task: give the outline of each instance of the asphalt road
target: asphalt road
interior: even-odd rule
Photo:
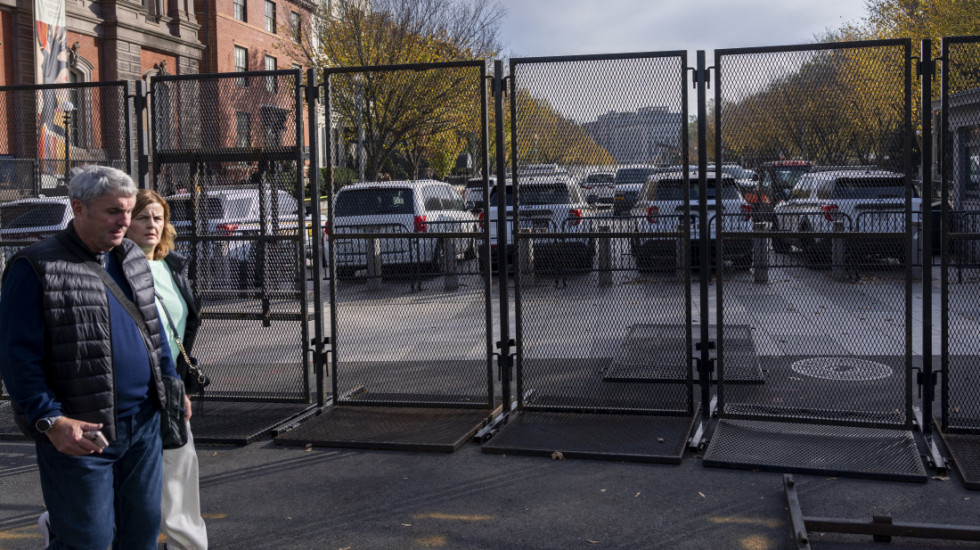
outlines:
[[[364,549],[440,548],[463,549],[527,548],[532,549],[604,548],[723,549],[758,550],[795,548],[781,474],[702,467],[699,455],[688,453],[680,465],[667,465],[493,455],[481,453],[479,445],[469,443],[453,454],[339,450],[278,446],[265,439],[245,447],[200,446],[202,504],[213,548]],[[967,491],[957,478],[933,478],[924,484],[795,475],[803,514],[869,521],[873,515],[887,514],[902,522],[980,525],[980,493]],[[32,444],[3,442],[0,446],[0,548],[7,550],[40,548],[35,518],[43,511]],[[810,533],[814,549],[882,549],[867,536]],[[897,538],[890,546],[902,548],[977,547],[975,542]]]

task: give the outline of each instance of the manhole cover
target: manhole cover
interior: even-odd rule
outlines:
[[[792,370],[803,375],[830,380],[843,381],[863,381],[883,379],[892,375],[893,369],[887,365],[877,362],[846,357],[820,357],[805,359],[794,362],[791,366]]]

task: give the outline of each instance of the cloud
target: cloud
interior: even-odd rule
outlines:
[[[864,14],[863,2],[853,0],[698,0],[501,0],[509,12],[502,29],[505,51],[515,56],[542,56],[677,50],[691,50],[809,43],[817,35],[851,21],[858,21]]]

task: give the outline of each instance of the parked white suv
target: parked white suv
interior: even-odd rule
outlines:
[[[68,197],[41,197],[22,199],[0,204],[0,265],[1,271],[7,260],[23,247],[53,235],[65,228],[73,216]]]
[[[682,171],[651,175],[639,193],[630,213],[636,236],[631,239],[631,247],[638,271],[668,270],[676,268],[678,236],[661,234],[677,232],[684,219],[685,196],[690,196],[690,217],[687,221],[690,234],[691,247],[689,260],[692,265],[698,265],[700,256],[699,207],[700,203],[698,172],[691,172],[686,183]],[[744,199],[735,180],[727,176],[722,179],[720,195],[721,201],[723,232],[746,233],[752,231],[751,207]],[[732,263],[734,267],[744,269],[752,265],[752,241],[734,236],[725,236],[723,248],[723,259]],[[714,172],[707,175],[707,198],[710,256],[714,260],[716,247],[716,226],[718,191]]]
[[[433,238],[381,238],[379,242],[382,270],[391,266],[440,269],[440,262],[449,250],[453,250],[457,259],[473,258],[476,254],[476,238],[453,239],[449,244],[439,237],[439,233],[476,233],[480,230],[477,216],[467,209],[466,204],[454,187],[444,182],[432,180],[405,181],[348,184],[336,193],[333,208],[333,227],[328,229],[334,252],[338,276],[348,278],[367,268],[367,238],[358,235],[373,233],[425,236],[431,234]]]
[[[253,187],[211,187],[198,194],[198,236],[215,237],[231,237],[227,240],[210,240],[198,244],[203,265],[198,267],[211,271],[203,277],[212,289],[226,286],[220,279],[228,278],[242,288],[257,286],[261,279],[256,237],[263,234],[263,221],[259,190]],[[305,257],[311,256],[311,226],[305,214],[294,196],[282,190],[276,190],[275,194],[266,192],[265,219],[265,234],[274,236],[294,233],[303,227],[304,242],[303,251]],[[277,281],[276,286],[282,286],[292,281],[299,259],[295,249],[285,240],[266,244],[266,272]],[[166,197],[171,211],[171,222],[180,237],[187,237],[193,234],[193,196],[185,192]]]
[[[581,187],[566,174],[560,173],[553,175],[522,177],[519,184],[520,220],[522,233],[587,233],[591,231],[592,220],[596,215],[596,207],[587,202]],[[595,242],[586,236],[579,238],[550,238],[543,236],[534,238],[534,256],[553,267],[557,264],[574,269],[591,269],[595,251]],[[497,194],[500,187],[496,185],[491,191],[485,218],[490,224],[491,263],[496,263],[498,239],[497,230],[498,203]],[[508,260],[512,262],[515,252],[513,244],[514,192],[512,181],[507,181],[505,186],[506,194],[506,207]]]
[[[774,229],[789,232],[787,238],[773,239],[773,249],[784,254],[795,245],[812,257],[825,257],[830,253],[831,239],[793,236],[792,232],[832,232],[835,221],[843,223],[845,233],[896,233],[896,239],[887,238],[861,243],[861,246],[848,246],[848,253],[853,257],[870,255],[904,259],[905,206],[906,178],[900,173],[881,170],[833,170],[835,171],[810,172],[802,176],[792,190],[789,198],[774,207]],[[916,188],[912,186],[913,195],[911,208],[914,220],[918,220],[921,213],[922,201]]]

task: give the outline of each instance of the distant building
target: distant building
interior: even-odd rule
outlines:
[[[583,124],[584,128],[597,144],[603,147],[621,164],[674,164],[680,162],[681,134],[685,122],[681,113],[670,112],[667,107],[658,106],[642,107],[635,112],[621,112],[611,111],[603,115],[598,116],[596,121]]]

